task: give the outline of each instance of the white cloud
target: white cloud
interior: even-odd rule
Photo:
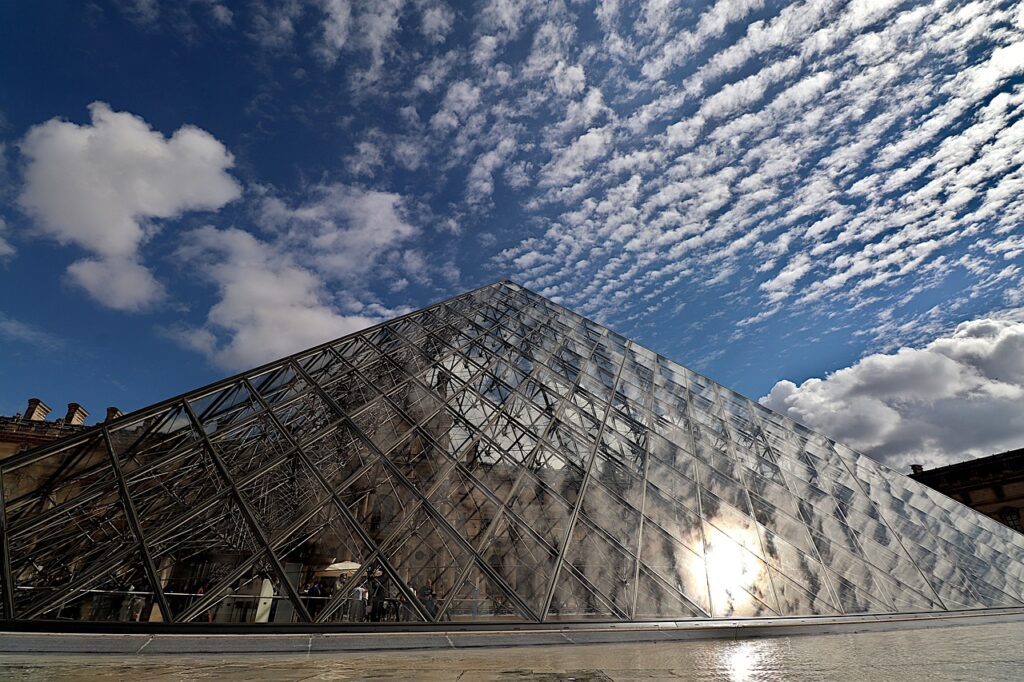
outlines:
[[[144,24],[148,24],[158,21],[160,14],[160,9],[159,0],[121,0],[119,4],[121,8],[131,20]]]
[[[380,317],[361,314],[343,314],[335,308],[323,287],[322,279],[310,269],[302,267],[272,243],[261,241],[249,233],[236,229],[218,230],[209,226],[187,233],[177,254],[182,261],[191,264],[218,287],[220,299],[209,311],[205,323],[198,327],[174,329],[171,334],[179,343],[201,352],[219,367],[230,371],[249,368],[360,329],[379,321]]]
[[[531,25],[536,37],[527,61],[513,64],[520,83],[533,90],[515,103],[519,121],[537,110],[556,118],[539,134],[517,136],[517,155],[506,163],[510,189],[541,188],[524,202],[527,220],[521,240],[491,259],[520,282],[625,331],[651,326],[654,314],[688,294],[731,295],[723,315],[746,333],[785,321],[793,327],[859,325],[876,349],[921,342],[921,294],[966,275],[965,296],[975,314],[991,307],[1000,290],[1021,285],[1020,253],[1012,238],[1024,218],[1024,88],[1016,80],[1022,65],[1020,13],[994,1],[908,5],[894,1],[798,0],[780,8],[745,0],[720,0],[698,17],[666,2],[649,5],[636,23],[623,4],[609,1],[596,10],[603,42],[584,41],[549,15]],[[581,64],[588,86],[609,105],[584,125],[577,97],[568,106],[552,84],[539,89],[526,73],[534,65]],[[942,328],[963,315],[952,301],[927,321]],[[785,234],[787,248],[775,253],[763,248]],[[607,50],[614,41],[629,45],[622,54]],[[759,14],[736,39],[741,20]],[[619,302],[652,301],[639,309]],[[891,309],[893,320],[871,319]],[[490,92],[483,92],[481,108],[488,107]]]
[[[16,249],[5,239],[5,234],[7,231],[6,223],[2,217],[0,217],[0,262],[12,256],[16,253]]]
[[[113,309],[129,311],[141,310],[164,298],[165,290],[148,269],[132,259],[113,256],[102,260],[92,259],[81,259],[71,264],[66,271],[70,280],[90,293],[96,300]]]
[[[556,152],[552,159],[541,171],[541,186],[546,187],[565,185],[579,177],[589,163],[606,155],[612,140],[612,131],[607,127],[591,129],[579,137],[569,146]]]
[[[387,253],[398,248],[420,232],[409,220],[403,198],[395,193],[361,189],[339,184],[322,184],[312,187],[307,200],[292,208],[276,197],[264,197],[258,218],[263,227],[276,233],[283,249],[301,251],[306,254],[310,265],[326,279],[350,280],[370,273]]]
[[[10,317],[0,311],[0,338],[12,343],[22,343],[46,350],[58,350],[64,346],[65,342],[60,338],[35,326]]]
[[[494,174],[507,160],[515,150],[515,141],[511,138],[503,138],[495,148],[479,156],[471,168],[467,180],[467,196],[470,203],[477,204],[486,200],[494,192]]]
[[[812,266],[810,256],[806,254],[798,254],[772,279],[761,284],[761,289],[769,292],[768,300],[773,304],[789,296],[798,281],[811,270]]]
[[[307,348],[408,311],[406,307],[387,308],[370,293],[376,289],[400,292],[413,280],[427,285],[435,275],[447,277],[448,264],[436,263],[409,243],[421,231],[408,220],[409,208],[399,194],[332,183],[322,183],[308,188],[302,201],[285,200],[266,187],[254,186],[256,222],[263,232],[260,236],[237,228],[220,229],[210,226],[185,233],[175,254],[178,261],[217,287],[216,299],[201,325],[171,327],[166,333],[181,345],[205,355],[213,364],[228,370],[245,369]]]
[[[432,128],[443,130],[450,130],[456,128],[478,105],[480,101],[480,89],[468,81],[462,80],[454,83],[450,86],[439,109],[430,120]]]
[[[269,4],[260,0],[253,4],[254,13],[252,38],[258,43],[265,48],[276,50],[284,49],[290,45],[294,37],[296,29],[296,24],[302,14],[303,6],[298,0],[289,0]],[[329,32],[326,28],[323,31],[325,39]],[[331,16],[328,12],[326,21],[331,22]]]
[[[869,355],[850,367],[828,374],[824,379],[812,378],[797,386],[789,381],[780,381],[760,403],[902,470],[911,463],[934,465],[986,455],[1022,446],[1024,437],[1024,322],[1007,319],[979,319],[960,324],[951,335],[934,340],[922,348],[903,348],[894,353]]]
[[[379,144],[368,140],[363,140],[356,144],[356,148],[354,152],[346,158],[346,164],[350,172],[355,175],[366,176],[372,176],[376,170],[384,164],[384,156]]]
[[[553,68],[550,73],[551,80],[555,91],[564,97],[575,95],[582,93],[586,85],[586,80],[583,67],[577,64],[572,65],[568,65],[563,62],[559,61]]]
[[[423,9],[420,29],[425,38],[432,43],[439,43],[443,42],[452,28],[455,16],[453,11],[442,3],[428,6]]]
[[[321,8],[324,13],[324,17],[322,22],[323,42],[320,51],[321,57],[329,63],[333,64],[337,59],[340,52],[348,43],[352,17],[351,4],[346,0],[321,0]]]
[[[210,10],[213,17],[220,25],[229,26],[233,23],[233,12],[227,6],[217,3],[212,3],[210,6]]]
[[[24,186],[17,202],[34,220],[36,233],[66,245],[77,245],[95,256],[75,263],[68,271],[71,279],[102,304],[121,310],[139,310],[161,300],[163,289],[141,262],[140,247],[157,228],[152,220],[175,218],[190,210],[216,210],[241,195],[241,187],[227,171],[235,164],[232,155],[209,133],[193,126],[182,126],[169,139],[153,129],[141,118],[125,112],[114,112],[108,105],[98,102],[90,105],[91,123],[85,126],[55,119],[31,128],[19,146],[26,161]]]
[[[661,53],[656,58],[644,63],[642,71],[646,77],[656,79],[662,77],[668,69],[678,65],[703,47],[709,39],[719,36],[723,33],[728,25],[743,18],[753,11],[760,9],[764,6],[764,0],[719,0],[700,17],[694,30],[678,32],[673,38],[661,47]]]
[[[355,76],[354,83],[357,89],[376,82],[381,75],[386,57],[396,46],[394,38],[399,28],[399,19],[406,0],[380,0],[376,2],[364,4],[362,11],[355,17],[355,35],[358,46],[370,54],[370,67]]]

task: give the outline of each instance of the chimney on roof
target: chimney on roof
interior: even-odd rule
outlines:
[[[82,425],[89,413],[78,403],[69,403],[67,412],[64,421],[65,424],[74,425]]]
[[[47,415],[51,412],[51,408],[37,398],[29,398],[28,405],[23,418],[32,421],[44,421]]]
[[[923,472],[924,470],[923,466],[919,464],[911,464],[911,468],[912,474],[919,474]]]
[[[119,417],[123,414],[119,408],[111,406],[107,408],[104,423],[109,422]]]

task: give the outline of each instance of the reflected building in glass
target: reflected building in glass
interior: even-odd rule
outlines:
[[[1024,536],[882,465],[506,280],[100,425],[2,462],[2,608],[5,619],[205,623],[340,623],[638,621],[918,612],[1020,606],[1024,600]]]

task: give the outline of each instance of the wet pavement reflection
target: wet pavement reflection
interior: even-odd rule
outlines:
[[[354,654],[272,655],[155,655],[130,657],[99,655],[0,655],[0,678],[7,680],[65,679],[70,680],[354,680],[695,680],[713,682],[755,682],[781,680],[895,680],[905,682],[1014,680],[1024,678],[1024,622],[939,628],[727,641],[719,640],[630,644],[532,647]]]

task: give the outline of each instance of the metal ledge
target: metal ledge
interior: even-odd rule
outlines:
[[[166,627],[130,628],[110,627],[133,624],[79,623],[77,628],[54,628],[73,624],[33,622],[0,622],[0,655],[24,653],[126,655],[175,654],[227,654],[260,653],[303,654],[339,652],[464,649],[491,647],[573,645],[711,639],[734,639],[913,629],[1024,621],[1024,607],[933,613],[879,614],[848,616],[821,616],[760,619],[693,620],[638,623],[571,623],[473,626],[454,627],[450,624],[395,628],[380,627],[339,630],[321,629],[314,632],[282,628],[274,632],[209,627],[178,628]]]

